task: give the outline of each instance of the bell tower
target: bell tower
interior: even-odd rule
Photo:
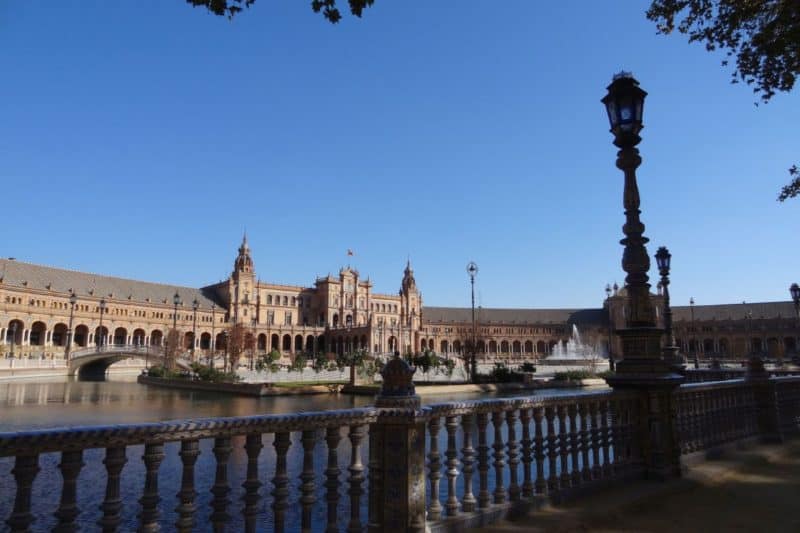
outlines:
[[[412,350],[415,352],[419,351],[418,346],[418,335],[422,319],[421,311],[422,307],[422,296],[417,287],[414,273],[409,260],[408,261],[404,273],[399,293],[401,302],[400,310],[401,314],[401,324],[411,332],[412,346]]]
[[[245,233],[234,264],[234,268],[229,281],[230,296],[232,319],[234,323],[242,322],[246,325],[250,324],[251,320],[256,317],[256,280],[253,262]]]

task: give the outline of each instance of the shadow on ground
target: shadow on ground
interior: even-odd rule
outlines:
[[[559,506],[547,506],[543,509],[472,532],[642,532],[700,532],[707,533],[733,531],[774,532],[800,532],[800,441],[780,446],[758,446],[747,450],[730,452],[720,459],[703,461],[693,465],[683,478],[665,483],[637,481]]]

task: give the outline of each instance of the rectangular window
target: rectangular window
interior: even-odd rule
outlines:
[[[285,325],[292,325],[292,314],[291,312],[287,312],[286,314],[285,312]]]

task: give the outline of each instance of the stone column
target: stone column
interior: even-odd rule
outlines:
[[[412,379],[414,371],[402,358],[395,356],[382,370],[383,383],[381,391],[376,397],[375,406],[380,409],[379,420],[370,427],[370,452],[369,465],[370,479],[368,532],[372,533],[383,532],[398,532],[421,533],[425,532],[425,462],[424,451],[425,425],[420,408],[420,398],[416,395]]]
[[[759,354],[753,354],[748,362],[747,375],[747,381],[753,388],[756,410],[756,419],[761,441],[765,443],[782,443],[784,439],[781,429],[777,394],[775,382],[770,379],[769,373],[765,370],[763,362]]]

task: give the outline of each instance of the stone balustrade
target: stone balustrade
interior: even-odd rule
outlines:
[[[384,392],[376,398],[376,407],[322,412],[176,421],[145,424],[42,430],[0,434],[0,494],[11,505],[6,522],[12,532],[36,529],[81,530],[98,526],[104,531],[210,528],[252,531],[371,531],[447,531],[488,521],[545,498],[559,500],[599,489],[610,483],[645,475],[653,438],[676,439],[681,454],[703,452],[747,438],[780,439],[800,431],[800,377],[770,377],[764,373],[728,381],[678,385],[672,391],[672,423],[648,434],[646,391],[618,389],[556,397],[536,396],[442,403],[421,407],[411,385],[407,395],[398,376],[386,373]],[[59,486],[33,488],[38,475],[47,468],[61,473],[47,478]]]

